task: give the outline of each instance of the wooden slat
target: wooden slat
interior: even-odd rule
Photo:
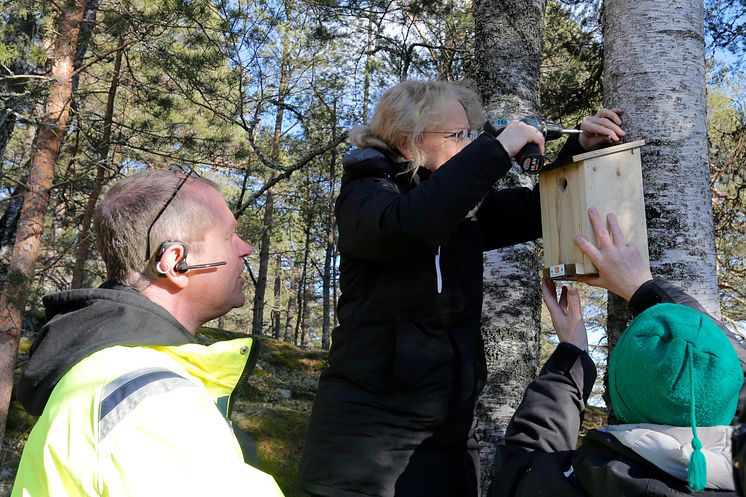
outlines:
[[[615,153],[633,148],[640,147],[646,143],[643,139],[618,145],[595,150],[573,156],[572,159],[573,162],[578,162],[589,159],[610,154]]]

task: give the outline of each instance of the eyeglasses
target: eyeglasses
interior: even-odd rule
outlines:
[[[480,133],[476,130],[470,129],[466,128],[468,129],[463,129],[452,132],[450,131],[424,131],[421,133],[432,133],[441,134],[445,135],[444,138],[449,138],[454,140],[458,142],[465,142],[469,143],[475,140]]]
[[[178,185],[170,197],[163,206],[153,220],[147,231],[146,251],[146,255],[144,262],[148,261],[151,255],[150,248],[151,233],[154,226],[170,203],[171,203],[180,190],[192,174],[199,176],[193,169],[189,168],[181,182]],[[179,170],[183,172],[180,168]]]

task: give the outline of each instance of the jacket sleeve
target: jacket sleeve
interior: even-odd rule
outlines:
[[[150,395],[124,418],[105,436],[100,445],[100,482],[105,487],[100,495],[175,495],[190,497],[203,497],[207,495],[279,497],[283,494],[271,476],[245,463],[240,447],[227,420],[221,415],[207,392],[196,386],[192,388],[178,388],[155,395]]]
[[[499,189],[493,188],[485,198],[477,214],[484,243],[484,250],[491,250],[533,240],[542,236],[541,215],[539,189],[538,183],[533,189],[523,187]]]
[[[560,151],[555,159],[554,163],[562,163],[570,160],[572,156],[581,154],[587,152],[579,143],[579,134],[573,134],[568,137]]]
[[[341,253],[348,256],[365,259],[382,261],[391,260],[408,260],[419,254],[424,247],[433,247],[446,241],[453,230],[485,195],[496,181],[508,171],[511,163],[507,154],[497,140],[483,134],[431,175],[428,179],[409,191],[402,193],[393,181],[385,178],[369,178],[352,181],[343,187],[336,204],[336,215],[339,232],[338,246]]]
[[[490,490],[490,496],[511,495],[522,486],[532,486],[527,482],[521,482],[531,472],[542,474],[548,479],[561,479],[557,472],[568,470],[571,451],[575,449],[585,407],[596,377],[595,365],[586,352],[570,344],[560,343],[541,371],[539,377],[530,384],[525,392],[521,403],[507,427],[504,446],[497,446],[493,485]]]
[[[738,357],[744,372],[745,381],[740,393],[736,418],[741,413],[746,411],[746,348],[724,324],[710,315],[698,301],[674,284],[660,277],[655,277],[638,288],[630,299],[629,306],[633,315],[637,316],[645,310],[659,303],[676,303],[684,305],[704,314],[714,322],[723,332],[731,343]]]
[[[481,226],[484,242],[484,251],[508,246],[536,239],[542,236],[540,193],[538,182],[533,188],[523,187],[500,189],[492,189],[485,198],[477,215]],[[566,141],[554,162],[561,162],[586,151],[580,146],[578,135],[571,135]]]

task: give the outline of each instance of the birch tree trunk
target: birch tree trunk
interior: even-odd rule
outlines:
[[[53,27],[49,31],[48,43],[52,64],[52,82],[43,119],[38,129],[31,161],[28,183],[8,273],[8,283],[0,300],[0,445],[3,438],[10,400],[15,363],[21,332],[21,320],[39,252],[45,214],[54,177],[54,169],[68,124],[73,91],[72,82],[77,39],[86,4],[85,0],[69,0],[62,5]]]
[[[538,365],[541,298],[539,293],[537,243],[531,242],[485,253],[484,262],[484,297],[482,327],[488,371],[487,384],[477,404],[477,435],[480,450],[482,494],[486,494],[490,481],[496,445],[504,439],[505,429],[527,386],[536,376]],[[531,0],[524,2],[477,0],[475,4],[475,77],[489,119],[531,116],[538,114],[539,83],[545,0]],[[533,179],[514,170],[498,186],[532,186]]]
[[[641,150],[650,258],[653,273],[675,282],[700,301],[711,314],[720,317],[717,281],[715,247],[709,178],[705,83],[704,8],[701,0],[642,1],[606,0],[604,30],[605,49],[604,77],[606,106],[620,106],[624,111],[624,126],[630,139],[645,139],[647,143]],[[614,319],[624,302],[610,298],[611,344],[627,323],[625,319]]]

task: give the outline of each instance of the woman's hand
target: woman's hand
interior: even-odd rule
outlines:
[[[497,139],[512,159],[523,147],[529,143],[537,143],[542,154],[544,153],[544,138],[543,134],[533,127],[522,122],[513,120],[505,128],[497,137]]]
[[[592,150],[597,148],[610,142],[618,142],[621,137],[625,136],[625,131],[621,128],[622,122],[620,115],[624,112],[619,108],[601,109],[593,116],[587,118],[581,123],[580,128],[583,132],[579,137],[579,142],[582,148],[586,150]]]
[[[556,288],[553,281],[544,278],[541,283],[542,295],[549,312],[555,331],[560,341],[569,343],[583,350],[588,350],[587,334],[584,323],[579,295],[577,289],[563,286],[559,300],[556,296]]]

